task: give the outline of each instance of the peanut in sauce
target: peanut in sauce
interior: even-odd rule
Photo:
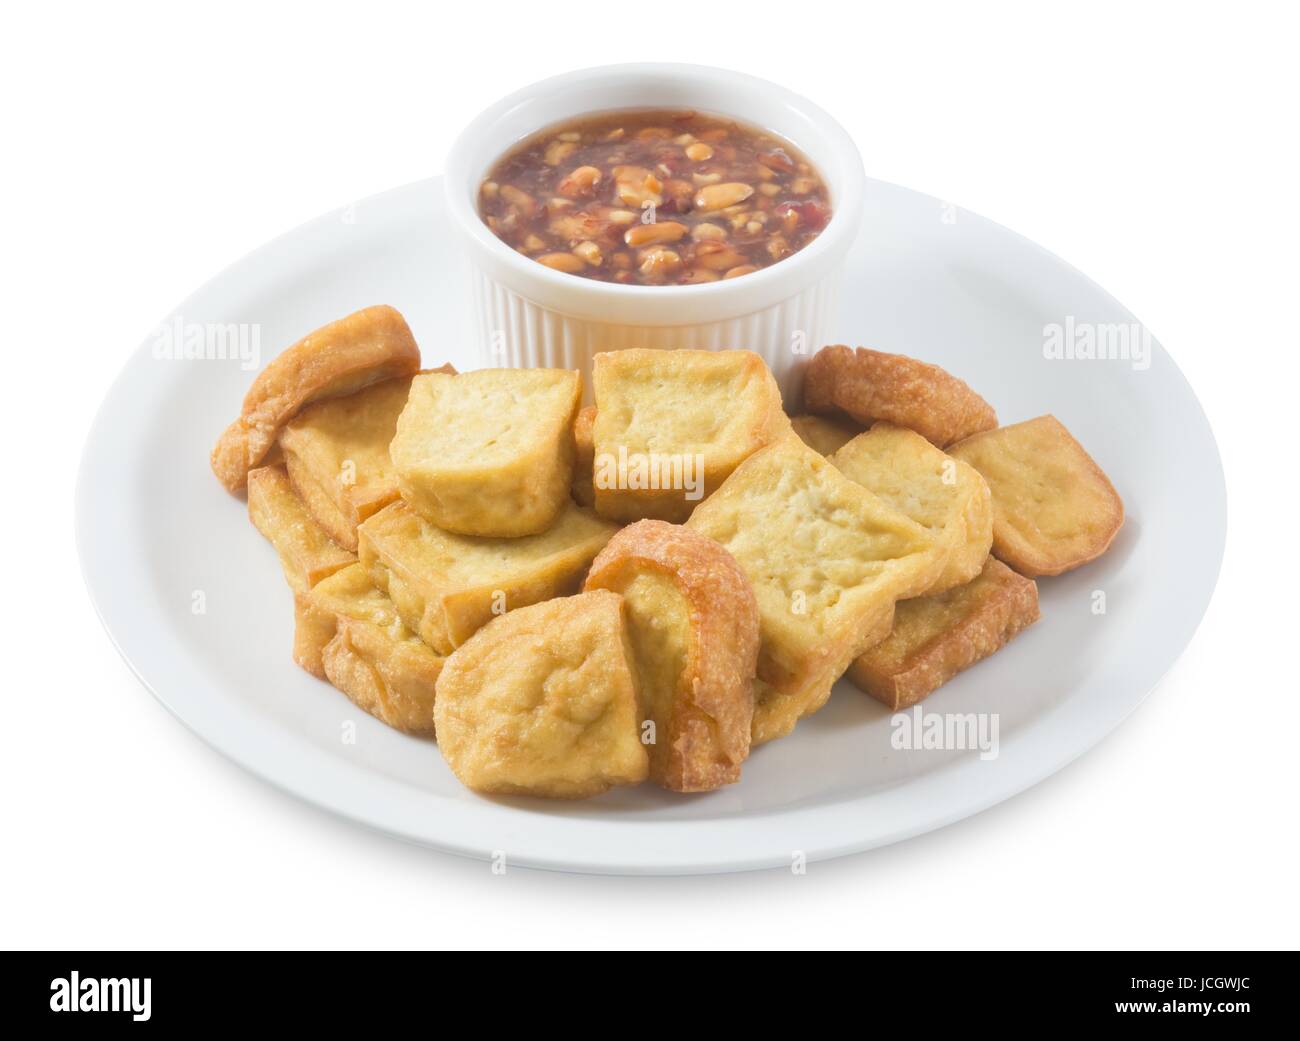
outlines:
[[[479,213],[490,229],[509,246],[555,270],[597,280],[640,285],[687,285],[739,277],[775,263],[805,247],[823,230],[831,214],[827,188],[815,170],[792,145],[770,133],[729,120],[693,112],[629,111],[598,114],[538,133],[500,159],[480,186]]]

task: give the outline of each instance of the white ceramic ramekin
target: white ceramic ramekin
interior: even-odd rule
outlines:
[[[579,369],[588,381],[594,353],[631,347],[749,349],[765,357],[789,402],[799,390],[801,365],[828,339],[836,312],[843,260],[860,224],[864,175],[861,158],[851,138],[827,113],[804,98],[767,81],[727,70],[680,64],[630,64],[582,70],[548,79],[511,94],[486,110],[464,130],[449,153],[445,183],[448,209],[473,267],[477,349],[484,367],[562,367]],[[476,211],[480,184],[495,161],[520,140],[550,126],[591,112],[635,108],[681,109],[730,116],[777,133],[801,150],[822,175],[830,194],[832,216],[823,232],[805,248],[769,267],[736,279],[688,286],[639,286],[596,281],[554,271],[513,251],[486,227]]]

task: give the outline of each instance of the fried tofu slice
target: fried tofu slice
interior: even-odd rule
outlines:
[[[803,442],[823,456],[829,457],[841,447],[863,432],[863,427],[859,424],[833,417],[808,414],[791,417],[790,421],[794,431]]]
[[[595,508],[600,515],[622,522],[651,518],[680,523],[752,453],[790,432],[777,384],[761,357],[749,351],[631,349],[597,354],[592,363],[596,413],[593,430]]]
[[[445,662],[404,625],[390,599],[373,585],[364,567],[358,563],[348,566],[318,583],[296,603],[295,657],[319,662],[319,673],[360,708],[397,730],[420,736],[434,736],[433,714],[437,680]]]
[[[684,792],[707,791],[738,781],[750,747],[754,681],[759,641],[758,607],[750,583],[730,554],[713,540],[681,526],[646,519],[621,529],[594,560],[584,590],[607,589],[624,597],[643,716],[653,721],[653,742],[649,746],[651,780],[670,790]]]
[[[361,708],[399,731],[422,735],[433,734],[432,709],[436,681],[442,660],[403,626],[389,598],[375,587],[355,556],[334,544],[295,494],[282,467],[264,467],[253,470],[248,477],[249,517],[276,549],[294,597],[293,661],[318,678],[328,680]]]
[[[577,591],[590,563],[618,529],[572,502],[568,497],[554,526],[537,535],[508,539],[480,538],[447,532],[428,522],[403,502],[393,503],[363,523],[358,529],[360,558],[377,586],[392,598],[402,618],[437,653],[449,654],[497,614]]]
[[[799,439],[790,436],[757,452],[738,467],[721,488],[695,511],[686,526],[715,540],[730,552],[751,582],[758,602],[761,640],[757,672],[771,694],[756,701],[751,742],[756,745],[789,733],[799,719],[824,705],[835,682],[855,657],[889,634],[895,602],[930,587],[945,560],[930,533],[839,472]]]
[[[309,591],[294,592],[294,629],[292,655],[294,662],[306,671],[322,680],[328,680],[324,667],[323,654],[325,648],[337,633],[337,621],[334,614],[313,606]]]
[[[402,497],[412,508],[445,531],[484,537],[519,537],[543,532],[552,525],[570,499],[574,451],[572,427],[581,396],[581,378],[576,371],[556,369],[486,369],[461,374],[427,373],[414,378],[390,451]]]
[[[837,450],[828,460],[841,472],[932,533],[948,559],[932,586],[922,595],[933,595],[972,581],[982,570],[992,545],[993,521],[991,494],[985,481],[972,466],[948,456],[916,432],[881,421]]]
[[[415,373],[419,368],[419,351],[407,323],[395,309],[384,305],[368,307],[318,329],[282,352],[257,376],[245,397],[240,416],[223,432],[211,454],[211,469],[231,493],[244,487],[249,471],[260,465],[274,445],[283,426],[312,401],[351,394],[374,383]]]
[[[341,570],[357,562],[357,557],[333,543],[292,488],[283,466],[268,466],[255,469],[248,474],[248,510],[251,521],[277,552],[285,578],[293,593],[295,626],[292,655],[297,664],[319,678],[326,679],[321,652],[336,630],[332,616],[324,616],[312,609],[309,594],[312,587]]]
[[[323,579],[356,561],[356,556],[333,543],[294,491],[283,467],[263,467],[252,470],[248,476],[248,511],[250,519],[259,532],[270,541],[279,557],[286,580],[294,593],[304,593]]]
[[[805,405],[810,412],[822,414],[842,411],[865,425],[881,419],[916,431],[940,448],[971,435],[997,426],[994,409],[965,383],[939,367],[901,355],[839,345],[822,348],[807,366],[804,385]]]
[[[411,380],[410,376],[381,382],[350,395],[310,404],[286,425],[279,438],[291,484],[317,520],[335,542],[355,553],[357,547],[356,526],[387,504],[399,498],[396,475],[389,452],[399,416],[407,401]],[[450,364],[436,371],[455,372]]]
[[[893,630],[887,638],[854,661],[847,675],[856,686],[896,711],[917,703],[960,672],[993,654],[1039,617],[1037,586],[1034,581],[1019,575],[994,558],[989,558],[979,576],[969,583],[936,596],[908,600],[897,604]]]
[[[434,710],[440,749],[453,774],[469,788],[487,794],[518,794],[571,799],[596,795],[614,786],[640,783],[648,776],[649,758],[640,733],[640,713],[622,597],[604,589],[511,610],[482,628],[448,658],[439,679]]]
[[[596,412],[595,406],[588,406],[579,410],[573,423],[573,434],[575,450],[574,475],[572,485],[572,496],[580,505],[591,508],[596,503],[593,482],[594,450],[594,427]]]
[[[972,437],[951,448],[949,454],[977,469],[991,488],[994,518],[993,553],[1024,576],[1058,575],[1096,559],[1108,549],[1125,520],[1123,503],[1107,476],[1055,416],[1048,415]]]

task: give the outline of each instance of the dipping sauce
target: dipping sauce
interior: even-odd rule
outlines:
[[[815,168],[788,142],[765,131],[731,120],[692,112],[637,110],[595,114],[539,133],[499,159],[480,188],[479,212],[488,227],[509,246],[553,269],[582,277],[625,284],[662,285],[697,284],[738,277],[774,264],[803,248],[821,232],[831,215],[827,189]]]

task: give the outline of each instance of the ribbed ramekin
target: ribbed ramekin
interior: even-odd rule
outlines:
[[[802,97],[767,81],[727,70],[679,64],[637,64],[592,68],[551,78],[517,91],[488,108],[464,130],[449,153],[445,183],[447,207],[473,268],[476,349],[483,366],[578,368],[588,380],[594,353],[631,347],[749,349],[764,356],[789,400],[798,392],[802,363],[828,340],[837,310],[843,261],[860,224],[864,175],[860,154],[848,134],[825,112]],[[488,229],[477,212],[478,189],[494,162],[522,139],[548,127],[592,112],[640,108],[692,110],[731,117],[774,132],[792,142],[819,171],[829,190],[832,214],[823,232],[802,250],[771,266],[736,279],[688,286],[645,286],[596,281],[554,271],[513,251]]]

